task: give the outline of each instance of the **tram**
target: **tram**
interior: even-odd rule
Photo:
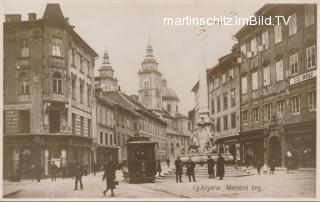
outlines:
[[[148,137],[130,137],[127,142],[126,146],[127,154],[127,160],[123,166],[123,173],[126,181],[130,183],[135,183],[154,182],[155,180],[156,171],[155,152],[155,148],[156,142],[150,142]]]

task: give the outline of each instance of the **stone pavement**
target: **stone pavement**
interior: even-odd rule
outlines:
[[[126,183],[122,178],[122,172],[117,172],[117,178],[119,181],[119,185],[115,191],[116,198],[314,198],[316,195],[316,175],[315,171],[295,171],[291,174],[288,174],[284,171],[280,170],[274,175],[255,175],[238,178],[228,177],[222,180],[203,178],[198,178],[197,182],[187,182],[187,177],[183,175],[184,183],[175,183],[174,179],[165,177],[157,179],[155,183],[133,184]],[[102,171],[95,176],[91,174],[83,177],[84,190],[73,191],[74,186],[74,182],[71,178],[67,179],[58,178],[54,183],[49,179],[44,179],[39,183],[28,180],[23,180],[20,182],[4,182],[4,193],[9,192],[6,190],[18,190],[19,192],[11,195],[10,198],[91,198],[93,199],[110,198],[110,192],[107,193],[107,197],[104,197],[102,193],[106,186],[102,179]]]

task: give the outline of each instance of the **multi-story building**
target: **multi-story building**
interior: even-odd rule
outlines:
[[[92,159],[95,164],[97,169],[101,170],[106,162],[111,156],[114,160],[118,160],[118,152],[119,148],[114,142],[116,138],[115,127],[115,121],[116,107],[113,102],[104,96],[101,89],[96,89],[95,96],[95,107],[96,115],[95,122],[94,127],[95,125],[95,130],[93,144],[93,155]]]
[[[267,162],[271,159],[275,160],[277,165],[284,165],[287,151],[291,151],[299,162],[305,162],[299,166],[315,165],[316,143],[316,39],[317,12],[315,4],[287,4],[281,5],[267,4],[255,13],[256,16],[284,16],[287,20],[290,15],[289,23],[285,24],[282,20],[279,25],[275,20],[275,26],[245,26],[237,32],[235,36],[238,40],[241,57],[239,58],[241,82],[240,100],[241,104],[241,134],[243,146],[242,151],[245,157],[253,162],[259,160]]]
[[[50,164],[55,163],[58,167],[65,166],[68,162],[75,161],[90,164],[90,148],[92,140],[92,119],[93,107],[92,103],[93,93],[93,76],[95,59],[98,55],[75,31],[73,26],[69,24],[68,19],[64,17],[59,4],[47,4],[42,20],[37,18],[35,13],[30,13],[28,21],[22,21],[20,14],[5,15],[6,21],[4,25],[4,68],[3,72],[4,84],[4,139],[4,177],[14,177],[19,166],[24,177],[28,175],[32,164],[42,166],[45,175],[50,174]]]
[[[99,98],[97,104],[97,129],[95,133],[98,146],[97,155],[97,163],[102,166],[106,159],[112,156],[116,161],[121,162],[127,158],[126,149],[125,144],[129,137],[133,137],[136,130],[134,130],[135,123],[137,118],[135,113],[131,110],[130,105],[120,104],[122,103],[117,101],[124,99],[124,98],[119,91],[117,80],[114,76],[114,71],[110,63],[109,55],[106,49],[105,51],[102,65],[99,71],[99,75],[95,77],[96,98]],[[105,129],[99,130],[100,122],[99,124],[99,119],[106,125]],[[100,109],[99,107],[99,103],[104,103]],[[101,153],[100,157],[98,157],[99,153]]]
[[[238,55],[238,51],[237,45],[234,45],[232,52],[220,58],[218,64],[207,71],[207,76],[209,103],[209,113],[214,126],[212,132],[214,133],[216,140],[215,150],[222,153],[227,152],[233,155],[235,160],[240,161],[240,143],[238,139],[240,131],[239,116],[240,118],[240,101],[239,97],[240,93],[239,86],[239,70],[237,62]]]
[[[121,114],[117,112],[116,114],[119,114],[115,116],[118,116],[119,118],[118,118],[119,126],[117,127],[116,132],[119,132],[119,134],[121,134],[122,137],[122,142],[120,137],[121,144],[122,144],[121,147],[124,147],[125,150],[125,144],[130,136],[142,136],[142,137],[149,137],[151,142],[157,142],[156,157],[157,159],[165,159],[166,156],[165,143],[166,143],[166,135],[165,134],[166,125],[167,125],[159,116],[154,113],[146,108],[138,100],[119,91],[113,91],[106,92],[104,94],[109,99],[114,102],[113,103],[117,103],[118,106],[120,106],[122,109],[126,109],[126,112],[123,112],[123,114]],[[122,155],[122,160],[126,160],[126,153],[125,153],[127,151],[123,150],[124,155]],[[126,135],[126,133],[123,132],[121,133],[121,131],[125,131],[125,130],[130,131],[130,134],[133,134],[129,136],[129,135]],[[131,116],[128,116],[129,113],[131,114]],[[121,128],[121,131],[120,131],[120,128]]]

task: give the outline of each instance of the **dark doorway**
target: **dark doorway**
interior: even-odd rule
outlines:
[[[281,139],[278,137],[273,137],[269,140],[270,150],[270,156],[269,161],[271,160],[275,160],[276,167],[277,166],[281,166],[282,164],[282,158],[281,143]]]
[[[233,157],[233,162],[235,162],[236,158],[236,145],[231,145],[230,148],[230,153]]]
[[[55,110],[51,111],[50,110],[49,117],[49,132],[52,133],[60,132],[60,112],[58,111],[53,111]]]

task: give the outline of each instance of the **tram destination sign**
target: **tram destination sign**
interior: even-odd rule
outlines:
[[[306,73],[299,75],[290,79],[290,85],[292,85],[308,80],[312,78],[316,77],[317,71],[315,70],[311,71],[310,71]]]

